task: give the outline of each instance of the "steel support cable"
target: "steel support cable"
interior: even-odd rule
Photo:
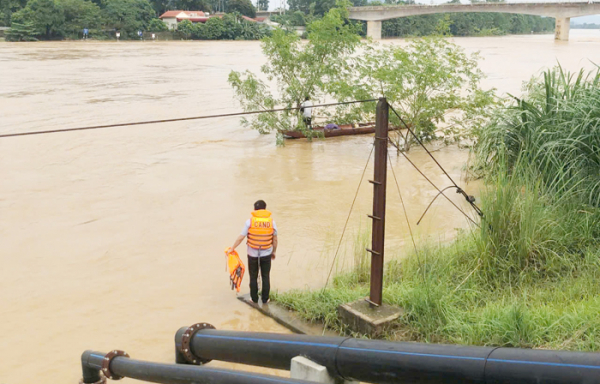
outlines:
[[[409,219],[407,213],[406,209],[401,192],[400,190],[398,181],[395,172],[390,156],[388,156],[388,158],[390,165],[397,189],[402,206],[404,214],[408,227],[412,242],[416,253],[418,258],[418,252],[415,240],[413,234]]]
[[[420,225],[419,224],[435,201],[440,195],[443,195],[443,192],[449,189],[456,188],[458,188],[455,186],[450,186],[443,188],[430,202],[425,210],[417,222],[417,225]]]
[[[343,228],[333,260],[323,290],[327,287],[329,279],[330,279],[341,245],[348,223],[360,189],[362,182],[375,147],[374,143],[373,143],[368,157],[360,179],[359,183],[356,190],[354,198],[351,204],[349,212]]]
[[[231,117],[266,113],[270,113],[286,111],[298,110],[304,107],[291,107],[289,108],[282,108],[266,110],[243,112],[239,112],[224,114],[199,116],[167,119],[146,121],[125,123],[118,123],[114,124],[72,128],[51,130],[22,132],[20,133],[0,134],[0,138],[55,133],[90,130],[130,126],[174,122],[205,119],[227,117]],[[378,99],[368,99],[366,100],[359,100],[313,105],[312,108],[352,104],[378,101]]]
[[[480,217],[484,216],[480,208],[474,203],[472,199],[452,178],[437,160],[414,132],[402,118],[395,110],[390,103],[390,108],[394,113],[397,116],[407,129],[431,158],[448,178],[452,183],[457,190],[457,194],[458,193],[462,194],[465,199],[472,207]]]
[[[404,157],[417,171],[426,180],[445,198],[459,211],[470,221],[475,225],[479,226],[480,225],[476,222],[467,214],[455,203],[447,196],[443,194],[441,190],[428,178],[404,152],[400,150],[396,144],[390,140],[389,141]]]

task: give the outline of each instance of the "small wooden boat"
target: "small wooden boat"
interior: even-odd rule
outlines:
[[[314,135],[316,137],[325,137],[325,138],[349,135],[371,134],[375,132],[375,122],[369,123],[359,123],[356,128],[351,124],[340,125],[336,128],[330,129],[321,126],[313,127]],[[293,131],[283,131],[284,138],[291,139],[306,138],[306,134],[299,130]]]
[[[313,127],[313,137],[323,137],[327,138],[340,136],[368,134],[375,132],[375,122],[370,122],[368,123],[359,123],[357,127],[355,127],[351,124],[340,125],[335,128],[328,128],[320,126]],[[284,138],[291,139],[306,138],[306,136],[301,130],[296,130],[292,131],[284,131],[283,134]],[[400,128],[389,125],[389,131],[397,130]]]

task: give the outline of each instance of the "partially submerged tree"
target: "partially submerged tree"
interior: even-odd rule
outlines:
[[[396,126],[403,127],[405,123],[411,127],[421,139],[425,141],[442,137],[446,140],[457,140],[465,136],[475,127],[486,121],[490,104],[494,101],[493,90],[485,91],[480,88],[480,81],[483,75],[477,64],[478,54],[467,55],[459,46],[443,38],[436,37],[411,40],[407,47],[367,45],[360,55],[353,58],[351,70],[342,82],[332,85],[339,100],[355,100],[385,97],[401,117],[404,123],[400,121],[394,113],[390,113],[390,121]],[[349,116],[354,119],[373,119],[374,108],[372,104],[358,104],[349,108]],[[413,140],[408,134],[405,139],[399,138],[399,144],[403,144],[404,150],[408,150]]]
[[[231,72],[228,79],[245,111],[269,110],[278,107],[298,107],[307,96],[314,101],[323,100],[352,101],[386,97],[405,123],[411,127],[419,138],[425,141],[440,138],[447,141],[461,139],[487,120],[489,107],[494,101],[494,90],[484,91],[479,85],[483,75],[477,65],[478,54],[467,55],[460,47],[441,37],[412,40],[406,47],[389,45],[381,46],[370,42],[361,45],[357,33],[358,26],[347,21],[347,8],[333,8],[323,18],[308,24],[308,43],[302,44],[297,35],[280,30],[275,31],[272,37],[263,40],[263,51],[268,61],[260,70],[271,83],[267,83],[251,72]],[[308,137],[316,135],[314,131],[307,130],[299,117],[299,111],[257,114],[242,120],[244,124],[265,133],[277,131],[279,143],[284,131],[299,129]],[[329,121],[339,124],[374,121],[375,102],[337,106],[334,113],[319,111]],[[407,151],[414,140],[407,135],[398,139],[398,146]],[[389,120],[396,126],[403,127],[399,119],[391,112]],[[276,90],[269,88],[274,82]]]
[[[347,22],[347,11],[345,7],[333,9],[322,18],[308,25],[308,42],[304,44],[295,33],[289,33],[283,30],[275,30],[272,35],[263,40],[262,49],[268,61],[261,69],[268,81],[275,83],[277,89],[273,93],[268,84],[250,71],[241,72],[232,71],[229,76],[229,81],[233,88],[237,97],[245,111],[268,110],[277,107],[298,107],[306,97],[316,100],[322,100],[327,94],[327,83],[338,82],[337,77],[349,71],[345,68],[348,64],[344,58],[354,51],[360,41],[356,26]],[[278,113],[264,113],[242,119],[243,124],[264,133],[275,131],[280,142],[283,131],[296,129],[300,125],[300,129],[305,129],[299,118],[300,113],[296,111]]]

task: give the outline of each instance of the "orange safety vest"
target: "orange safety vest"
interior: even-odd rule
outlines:
[[[257,210],[252,212],[252,216],[247,238],[247,244],[252,248],[260,250],[263,249],[267,249],[271,247],[273,243],[273,233],[274,235],[273,221],[271,217],[271,212],[267,210]]]

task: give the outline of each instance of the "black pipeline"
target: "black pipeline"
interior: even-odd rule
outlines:
[[[332,375],[349,380],[379,383],[409,383],[432,384],[466,383],[505,384],[551,383],[556,384],[600,384],[600,354],[579,352],[463,346],[381,341],[336,337],[324,337],[215,330],[205,323],[200,329],[182,328],[176,334],[176,361],[193,363],[190,358],[183,355],[183,350],[188,349],[193,359],[199,362],[216,360],[289,370],[292,357],[304,356],[326,367]]]
[[[124,377],[150,382],[168,384],[183,384],[200,383],[223,384],[311,384],[310,382],[273,376],[221,369],[157,363],[134,360],[117,353],[122,351],[114,351],[107,354],[93,351],[87,351],[82,354],[83,383],[88,384],[105,382],[104,376],[117,380]]]

